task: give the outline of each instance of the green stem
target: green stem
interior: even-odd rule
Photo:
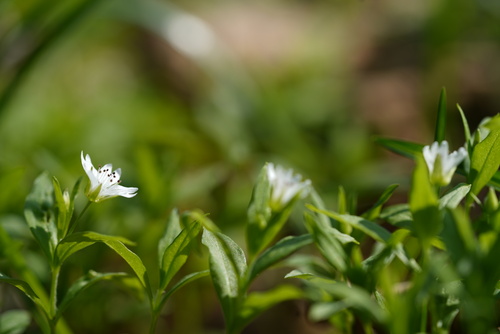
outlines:
[[[428,318],[427,314],[428,308],[428,301],[427,299],[423,301],[422,308],[422,314],[420,328],[420,333],[426,333],[427,327],[427,322]]]
[[[76,216],[76,217],[72,223],[68,232],[67,235],[72,234],[76,228],[80,219],[87,210],[89,207],[93,202],[89,201],[88,201],[86,205],[80,213],[80,214]]]
[[[50,319],[49,318],[51,333],[54,334],[56,333],[56,328],[57,320],[56,316],[57,312],[57,290],[58,282],[60,271],[60,266],[56,266],[52,268],[52,276],[51,281],[49,303],[50,301],[50,311],[49,315]]]
[[[157,310],[153,310],[151,323],[150,326],[149,334],[153,334],[156,332],[156,328],[160,312]]]

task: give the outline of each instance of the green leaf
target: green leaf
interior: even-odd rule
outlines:
[[[162,295],[161,300],[159,304],[161,306],[159,306],[161,309],[171,295],[180,289],[184,286],[198,279],[209,276],[211,271],[207,270],[203,270],[205,271],[201,271],[189,274],[185,276],[181,279],[171,288]]]
[[[190,253],[192,242],[198,235],[201,229],[201,224],[197,222],[193,222],[193,223],[185,227],[182,231],[165,250],[164,254],[162,254],[162,261],[160,265],[160,284],[159,289],[164,290],[175,275],[185,263]]]
[[[53,184],[47,173],[42,173],[35,181],[31,192],[27,197],[25,204],[24,214],[30,230],[40,246],[42,250],[52,264],[54,251],[57,244],[57,229],[55,220],[56,216],[54,206]]]
[[[457,185],[451,190],[439,199],[439,208],[445,208],[443,207],[453,208],[457,207],[469,192],[471,188],[471,184],[464,184],[462,183]]]
[[[460,114],[462,121],[464,129],[464,135],[466,143],[470,144],[471,142],[471,134],[468,122],[463,111],[461,107],[457,103],[457,108]]]
[[[388,187],[382,194],[375,204],[368,210],[362,215],[362,217],[368,220],[375,220],[379,215],[381,211],[382,206],[388,201],[396,189],[399,185],[397,184],[393,184]]]
[[[500,129],[493,129],[485,139],[474,146],[471,158],[471,168],[469,176],[469,182],[472,184],[471,193],[477,195],[482,189],[498,171],[500,163]]]
[[[126,277],[129,277],[129,275],[125,273],[99,273],[91,271],[73,283],[64,296],[58,308],[57,312],[55,316],[56,319],[60,318],[62,314],[76,297],[89,288],[95,284],[101,281],[118,279]]]
[[[353,285],[349,286],[346,284],[339,282],[331,284],[315,278],[312,278],[307,280],[309,284],[324,291],[340,301],[344,308],[354,309],[369,316],[377,322],[382,324],[385,320],[387,315],[378,304],[374,301],[369,293],[363,289]],[[332,316],[339,310],[337,302],[329,302],[315,304],[311,307],[309,315],[312,320],[317,321],[325,320]]]
[[[437,118],[436,124],[434,141],[441,142],[446,139],[445,138],[446,123],[447,109],[447,102],[446,89],[443,87],[440,95],[438,107]]]
[[[262,253],[250,267],[248,271],[248,277],[246,281],[247,287],[252,282],[255,277],[268,268],[290,255],[297,250],[307,245],[311,244],[313,240],[311,235],[302,235],[300,236],[289,236],[282,239],[274,245]]]
[[[242,329],[253,319],[266,310],[284,301],[304,298],[304,293],[297,287],[290,285],[281,285],[271,290],[263,292],[254,292],[249,294],[244,303],[239,315],[237,328]]]
[[[347,224],[361,231],[376,240],[380,242],[387,243],[392,234],[384,228],[377,224],[373,222],[367,220],[362,217],[355,216],[351,215],[342,215],[332,211],[321,210],[311,205],[307,205],[308,208],[313,211],[324,214],[342,223]]]
[[[0,282],[7,283],[13,286],[14,286],[20,290],[29,298],[36,303],[43,307],[44,306],[38,303],[39,299],[37,295],[28,283],[22,280],[18,279],[12,278],[1,273],[0,274]]]
[[[219,232],[212,232],[204,228],[202,239],[202,243],[209,249],[209,263],[212,280],[223,310],[229,332],[235,325],[238,309],[239,283],[246,270],[246,262],[243,251],[234,241],[227,236]]]
[[[429,174],[427,166],[422,155],[420,153],[416,159],[416,165],[412,179],[412,186],[410,192],[410,197],[409,202],[410,208],[413,218],[413,227],[417,235],[427,242],[441,230],[442,226],[442,222],[440,212],[438,207],[439,203],[436,191],[433,187],[430,182]]]
[[[69,202],[67,206],[66,204],[63,193],[61,189],[60,184],[56,177],[53,177],[53,183],[54,195],[56,204],[57,212],[57,220],[56,218],[57,223],[58,239],[63,238],[66,234],[69,224],[69,219],[67,219],[69,212]]]
[[[0,334],[21,334],[25,332],[31,321],[31,317],[29,312],[25,310],[8,310],[10,311],[3,312],[0,316]]]
[[[331,231],[335,230],[332,226],[324,224],[321,220],[314,217],[309,213],[305,212],[305,219],[306,227],[313,238],[316,245],[324,257],[333,267],[342,272],[346,271],[347,265],[347,256],[342,246],[341,242],[337,239],[337,235]]]
[[[167,222],[165,230],[163,235],[159,242],[158,247],[158,255],[159,267],[162,267],[163,257],[167,248],[174,240],[178,236],[182,229],[180,223],[180,221],[177,209],[173,209],[171,213]]]
[[[384,138],[375,138],[375,142],[393,152],[398,154],[412,159],[418,154],[422,152],[424,145],[407,141],[401,140],[392,139]]]
[[[390,224],[398,227],[407,229],[412,230],[413,216],[412,218],[411,212],[409,208],[409,205],[405,203],[406,204],[398,204],[390,206],[384,209],[380,214],[380,218],[386,221]]]
[[[78,251],[83,249],[97,242],[101,242],[105,244],[125,260],[135,273],[148,294],[149,297],[152,297],[152,293],[149,281],[145,267],[141,260],[138,256],[125,246],[125,244],[133,244],[133,243],[124,238],[120,237],[103,235],[95,232],[78,232],[70,235],[61,241],[57,249],[57,254],[58,264],[61,265],[70,256]]]
[[[95,232],[85,231],[87,232],[80,232],[74,233],[68,236],[62,240],[57,247],[56,252],[56,262],[59,266],[63,264],[65,260],[75,253],[88,247],[98,242],[104,242],[107,240],[115,240],[128,245],[134,245],[134,243],[122,237],[114,236],[103,235]]]

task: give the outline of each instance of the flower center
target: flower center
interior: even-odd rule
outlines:
[[[115,172],[111,172],[111,168],[103,168],[99,165],[98,174],[98,179],[99,183],[103,184],[103,186],[109,187],[115,184],[119,184],[121,181],[118,174]]]

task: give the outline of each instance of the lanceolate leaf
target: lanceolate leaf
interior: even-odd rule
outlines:
[[[393,152],[412,159],[414,158],[416,154],[422,152],[424,145],[416,143],[400,140],[384,138],[376,138],[375,141],[377,143]]]
[[[52,262],[54,250],[57,243],[57,230],[55,218],[53,191],[53,184],[47,173],[42,173],[34,182],[33,188],[26,200],[24,213],[26,220],[33,235],[39,244],[48,259]]]
[[[368,220],[373,220],[377,218],[380,213],[382,207],[390,198],[396,189],[399,185],[398,184],[395,184],[391,185],[385,190],[377,201],[369,210],[365,212],[362,216]]]
[[[461,183],[456,186],[450,191],[440,198],[439,203],[439,207],[442,208],[446,207],[450,208],[454,208],[458,206],[461,201],[462,201],[469,192],[471,188],[471,184],[465,184]]]
[[[250,284],[253,279],[259,274],[271,266],[290,255],[297,250],[307,245],[311,244],[313,240],[311,235],[294,236],[289,236],[284,238],[268,249],[261,254],[250,267],[248,271],[248,277],[246,283]]]
[[[414,229],[417,234],[418,235],[428,241],[439,232],[442,226],[442,222],[438,206],[439,203],[436,191],[430,183],[429,174],[426,164],[422,155],[418,155],[415,169],[413,173],[412,185],[410,193],[410,198],[409,203],[414,222]]]
[[[29,284],[22,280],[12,278],[1,273],[0,274],[0,282],[7,283],[14,286],[20,290],[28,297],[33,301],[38,304],[39,299],[38,297]]]
[[[363,232],[378,241],[386,243],[389,239],[391,237],[391,233],[379,225],[373,222],[367,220],[361,217],[350,215],[342,215],[332,211],[322,210],[310,205],[306,206],[311,210],[320,213],[324,214],[342,223],[351,225],[352,227],[357,229]]]
[[[243,252],[239,246],[227,236],[219,232],[214,232],[204,229],[203,233],[202,242],[209,250],[209,265],[213,283],[218,296],[221,302],[222,307],[226,320],[226,324],[229,329],[233,328],[239,307],[238,308],[239,282],[246,269],[246,261]]]
[[[75,298],[87,289],[98,282],[106,280],[111,280],[126,277],[129,275],[125,273],[99,273],[91,271],[86,276],[82,277],[75,282],[73,284],[66,293],[57,310],[56,319],[59,318],[66,309]]]
[[[125,244],[133,244],[133,243],[124,238],[104,235],[93,232],[81,232],[72,234],[63,240],[62,240],[57,249],[57,254],[58,264],[60,265],[70,256],[76,252],[85,248],[97,242],[102,242],[112,249],[127,262],[134,272],[150,297],[152,296],[149,280],[147,276],[146,269],[140,258],[138,256],[125,246]]]
[[[475,145],[473,151],[471,159],[471,169],[468,181],[472,183],[471,193],[477,195],[479,192],[490,180],[498,171],[500,163],[500,129],[493,129],[485,139],[479,143]]]
[[[178,213],[178,212],[175,208],[171,213],[167,222],[165,230],[163,236],[160,240],[158,246],[158,256],[159,266],[161,267],[163,259],[164,254],[166,249],[174,240],[178,236],[181,231],[180,219]]]
[[[206,277],[210,275],[210,271],[209,270],[205,270],[203,271],[197,272],[189,274],[185,276],[181,279],[171,288],[163,294],[161,298],[160,306],[161,308],[171,295],[184,286],[200,278]]]
[[[162,260],[160,268],[160,290],[164,290],[166,288],[170,281],[186,261],[191,249],[192,242],[198,235],[201,229],[201,223],[195,222],[185,227],[185,228],[166,249],[162,256]]]

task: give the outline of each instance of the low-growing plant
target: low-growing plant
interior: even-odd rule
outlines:
[[[270,163],[263,167],[254,187],[247,213],[245,250],[201,211],[171,212],[163,234],[158,239],[158,284],[148,278],[153,274],[130,248],[134,243],[122,237],[105,235],[91,231],[78,231],[78,220],[91,205],[116,196],[134,197],[139,189],[120,185],[121,169],[113,170],[110,164],[95,169],[88,155],[80,157],[89,181],[86,192],[87,204],[77,215],[75,200],[80,191],[81,179],[76,182],[71,192],[64,190],[56,178],[44,172],[35,181],[25,205],[25,219],[40,250],[45,256],[51,273],[50,285],[47,292],[20,252],[20,244],[0,226],[0,255],[8,264],[9,276],[0,272],[0,281],[14,286],[32,301],[33,309],[7,312],[0,317],[0,333],[20,333],[29,325],[31,315],[43,333],[71,333],[70,325],[64,321],[63,312],[82,292],[101,281],[118,281],[131,289],[139,288],[149,300],[151,319],[149,332],[154,334],[161,313],[170,296],[190,282],[209,275],[221,305],[228,334],[240,333],[257,316],[274,305],[292,299],[306,299],[311,303],[307,316],[313,321],[328,321],[338,333],[450,333],[459,327],[465,333],[495,333],[498,324],[497,305],[500,266],[495,262],[500,250],[500,209],[496,192],[500,187],[500,115],[485,119],[472,134],[460,106],[466,143],[451,154],[446,139],[446,93],[442,90],[434,140],[429,146],[394,139],[378,138],[378,143],[395,152],[415,160],[407,202],[388,205],[399,185],[390,185],[367,211],[357,212],[355,203],[340,186],[336,208],[331,210],[309,181],[292,171]],[[59,275],[66,260],[75,253],[97,243],[105,244],[129,265],[133,273],[91,271],[79,278],[60,296]],[[265,291],[254,291],[252,284],[263,272],[279,264],[293,268],[280,285]],[[194,247],[207,247],[208,269],[194,272],[179,278],[179,273]],[[282,231],[294,208],[301,210],[306,234],[282,237]],[[455,173],[462,175],[462,182],[454,184]],[[311,244],[307,252],[294,253]]]

